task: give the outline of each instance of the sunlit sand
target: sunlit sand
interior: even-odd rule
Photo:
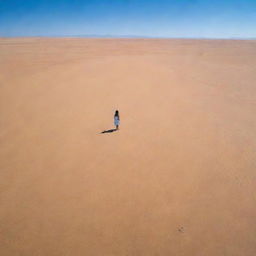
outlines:
[[[22,255],[67,256],[124,256],[176,255],[181,256],[256,256],[255,232],[256,202],[255,198],[256,140],[256,41],[208,40],[99,39],[65,39],[13,38],[0,40],[0,90],[1,138],[0,157],[1,170],[0,189],[0,255],[7,256]],[[108,132],[114,129],[113,116],[116,109],[120,112],[120,130]]]

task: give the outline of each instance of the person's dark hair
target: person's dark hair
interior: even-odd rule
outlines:
[[[119,111],[117,109],[115,112],[115,116],[119,116]]]

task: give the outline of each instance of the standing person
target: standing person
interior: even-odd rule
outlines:
[[[114,125],[116,126],[116,130],[120,129],[119,128],[120,120],[119,111],[117,110],[115,111],[114,120]]]

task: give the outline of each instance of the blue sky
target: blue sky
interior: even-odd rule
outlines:
[[[0,36],[66,36],[89,35],[112,35],[116,36],[129,35],[133,35],[151,37],[181,37],[204,38],[256,38],[256,0],[0,0]]]

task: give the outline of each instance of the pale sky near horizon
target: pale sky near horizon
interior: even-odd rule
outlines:
[[[124,35],[152,37],[213,38],[256,38],[256,0],[148,0],[42,0],[0,0],[0,36],[4,37],[13,36],[58,36],[105,35],[120,36]]]

